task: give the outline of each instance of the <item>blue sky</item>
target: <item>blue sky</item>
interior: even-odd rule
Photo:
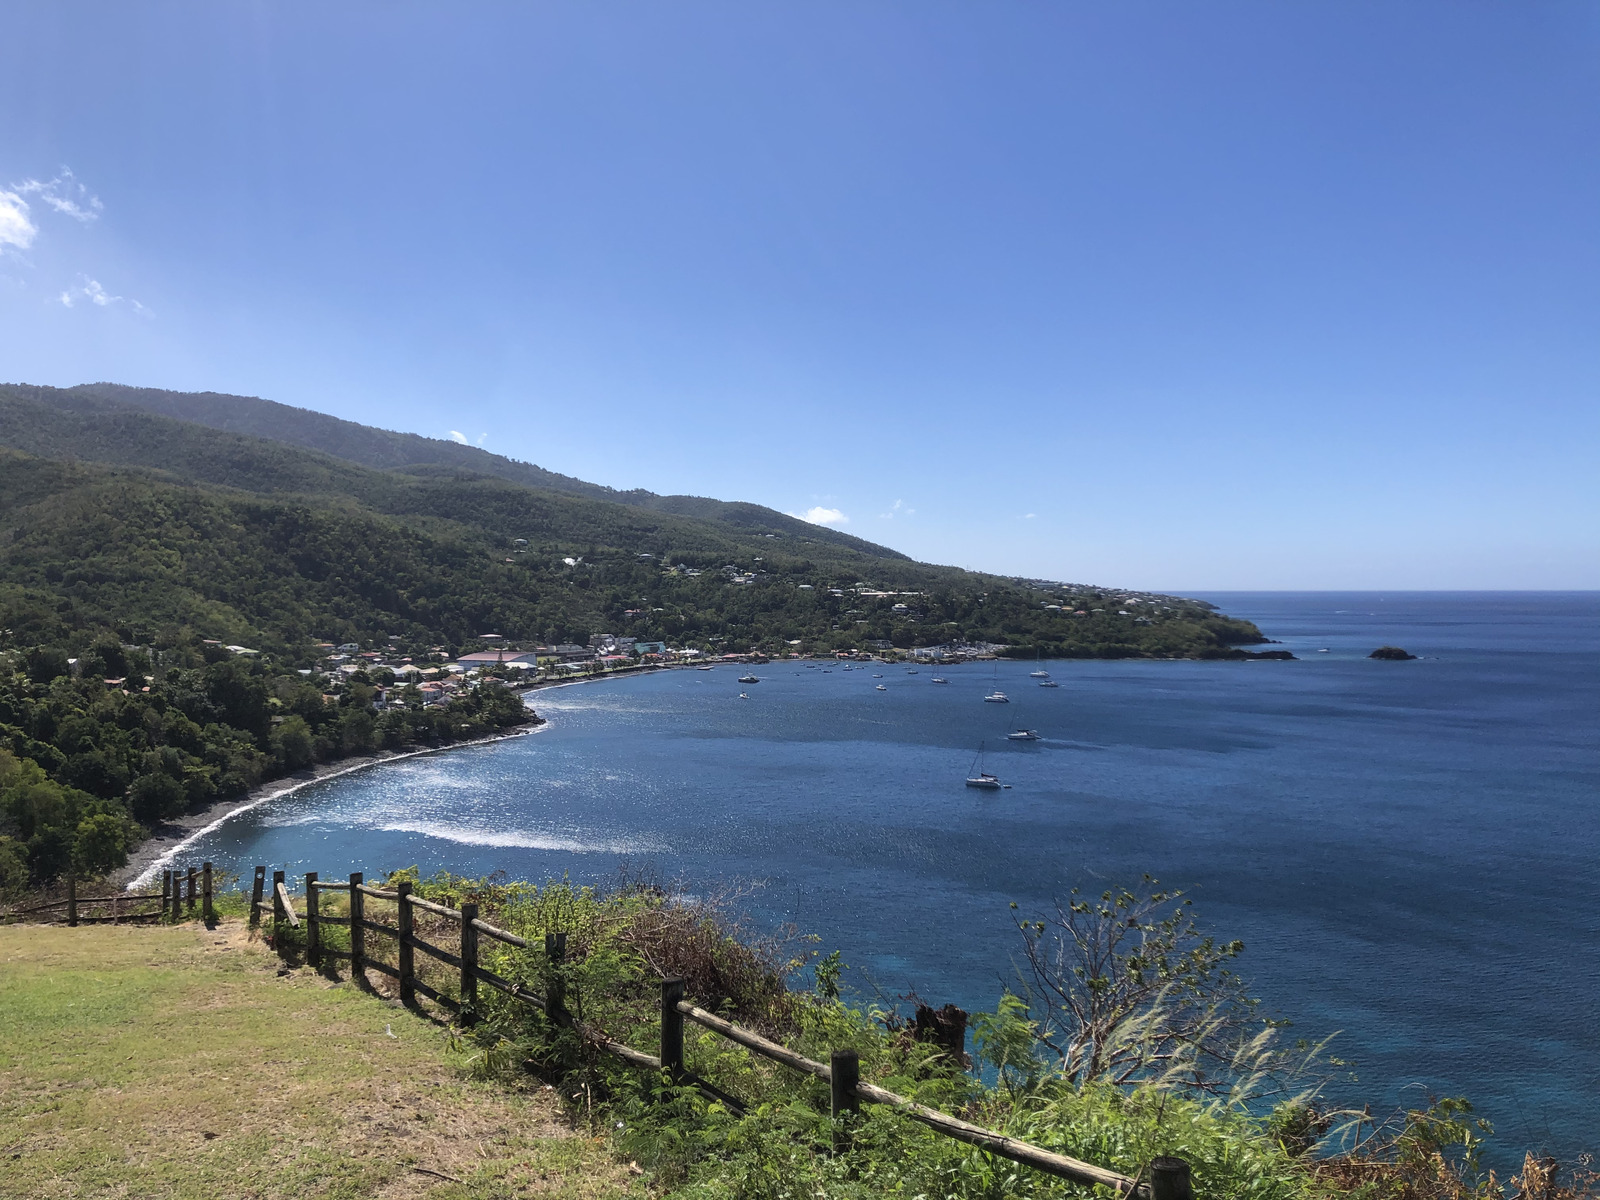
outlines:
[[[1167,589],[1600,587],[1600,6],[1592,2],[1052,3],[92,4],[0,3],[0,379],[64,385],[93,380],[260,395],[388,427],[449,436],[603,483],[744,499],[818,516],[931,561],[1081,581]]]

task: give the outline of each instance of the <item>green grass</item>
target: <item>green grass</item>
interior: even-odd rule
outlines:
[[[643,1196],[643,1184],[605,1143],[573,1132],[553,1094],[535,1082],[516,1088],[468,1079],[439,1025],[356,989],[301,969],[281,974],[277,957],[244,936],[239,922],[226,922],[214,932],[200,927],[0,927],[0,1197],[270,1198],[427,1197],[431,1200],[470,1200],[529,1195],[582,1198]]]

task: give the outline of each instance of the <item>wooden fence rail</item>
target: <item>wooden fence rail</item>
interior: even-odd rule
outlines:
[[[66,897],[0,913],[0,922],[16,917],[61,911],[69,928],[85,923],[151,921],[195,915],[198,901],[204,919],[209,925],[215,918],[212,863],[206,862],[200,869],[190,866],[186,872],[176,869],[163,869],[161,892],[122,893],[105,896],[79,897],[76,877],[68,876]],[[86,908],[109,907],[109,912],[84,912]],[[155,910],[143,907],[151,901],[160,901]]]
[[[297,912],[283,872],[274,872],[269,899],[265,867],[256,867],[249,916],[253,928],[269,913],[275,942],[282,947],[283,927],[303,928],[307,962],[320,969],[335,959],[348,959],[354,979],[375,970],[396,980],[403,1004],[414,1005],[418,993],[455,1012],[464,1025],[476,1020],[480,983],[544,1013],[552,1020],[572,1029],[594,1046],[638,1067],[664,1072],[675,1082],[696,1085],[733,1104],[738,1102],[691,1074],[685,1067],[684,1021],[690,1021],[771,1060],[829,1083],[839,1146],[848,1139],[849,1120],[863,1101],[891,1107],[941,1134],[1056,1177],[1108,1188],[1139,1200],[1193,1200],[1188,1163],[1178,1158],[1156,1157],[1139,1179],[1053,1152],[960,1119],[860,1079],[858,1057],[854,1051],[834,1051],[825,1065],[687,1001],[682,978],[668,978],[661,983],[661,1054],[652,1055],[617,1042],[575,1018],[567,1009],[561,965],[566,955],[566,934],[546,934],[543,996],[483,966],[478,959],[481,936],[518,949],[534,949],[526,939],[481,920],[475,903],[455,909],[414,895],[409,881],[388,889],[367,885],[361,873],[351,873],[347,882],[322,881],[314,872],[305,874],[303,914]],[[414,918],[418,909],[459,925],[459,944],[447,949],[416,936]],[[416,951],[453,969],[459,977],[456,997],[448,996],[417,976]],[[392,967],[367,955],[366,933],[395,940],[397,966]],[[350,951],[342,952],[326,948],[323,925],[343,926],[350,930]],[[322,911],[322,892],[347,892],[350,913],[342,918]],[[396,905],[395,924],[371,919],[365,910],[368,899]]]

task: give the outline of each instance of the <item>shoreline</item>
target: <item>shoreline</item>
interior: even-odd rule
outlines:
[[[320,765],[258,785],[240,797],[215,802],[202,809],[162,823],[129,854],[127,864],[107,876],[107,883],[131,893],[149,882],[190,844],[242,813],[316,783],[403,760],[496,743],[535,734],[547,726],[543,723],[511,731],[443,746],[351,757]]]
[[[435,747],[351,757],[323,764],[266,782],[233,799],[217,801],[200,810],[164,822],[129,853],[127,864],[106,876],[109,884],[130,893],[150,882],[190,844],[244,812],[318,782],[412,758],[490,744],[534,734],[548,727],[548,719],[540,718],[541,723],[486,737]],[[589,684],[665,670],[683,669],[688,663],[637,668],[578,678],[539,681],[513,688],[521,698],[538,691],[581,684]]]

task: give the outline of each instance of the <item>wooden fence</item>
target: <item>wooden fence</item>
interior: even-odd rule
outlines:
[[[209,924],[215,920],[212,864],[207,861],[199,871],[191,865],[186,872],[169,868],[163,871],[161,892],[115,894],[108,896],[79,897],[76,878],[67,878],[67,897],[0,913],[0,922],[31,915],[37,919],[62,920],[70,927],[91,923],[149,922],[195,915],[198,901],[203,919]],[[159,902],[159,907],[152,907],[152,902]]]
[[[828,1063],[817,1062],[689,1002],[683,978],[663,979],[660,999],[661,1053],[655,1056],[622,1044],[578,1020],[568,1011],[560,967],[566,952],[566,934],[549,932],[544,938],[545,986],[541,996],[481,965],[478,946],[482,936],[521,950],[535,949],[526,939],[480,920],[476,903],[465,902],[459,910],[416,896],[409,881],[386,890],[366,884],[362,873],[352,873],[345,882],[322,881],[313,871],[304,877],[303,912],[297,912],[283,871],[273,871],[269,891],[266,868],[257,866],[252,885],[250,924],[254,927],[269,918],[277,946],[284,927],[303,929],[307,963],[321,969],[334,960],[348,960],[353,979],[375,970],[396,980],[402,1003],[414,1006],[418,993],[456,1013],[463,1024],[475,1021],[480,986],[487,986],[573,1030],[592,1045],[638,1067],[663,1072],[675,1082],[699,1087],[739,1109],[738,1102],[686,1070],[684,1051],[684,1021],[690,1021],[775,1062],[829,1083],[832,1115],[843,1130],[863,1101],[888,1106],[944,1135],[1040,1171],[1082,1184],[1103,1186],[1139,1200],[1192,1200],[1189,1164],[1177,1157],[1157,1157],[1138,1179],[1046,1150],[960,1119],[860,1079],[857,1052],[834,1050]],[[457,924],[460,938],[449,948],[433,945],[415,935],[415,913],[419,909]],[[458,996],[451,997],[418,978],[415,955],[419,951],[459,973]],[[397,950],[394,968],[367,953],[368,934],[392,940]],[[396,922],[392,925],[366,916],[368,898],[396,904]],[[324,926],[348,927],[350,950],[333,951],[324,944]],[[340,917],[322,911],[321,897],[329,893],[348,893],[348,916]]]

